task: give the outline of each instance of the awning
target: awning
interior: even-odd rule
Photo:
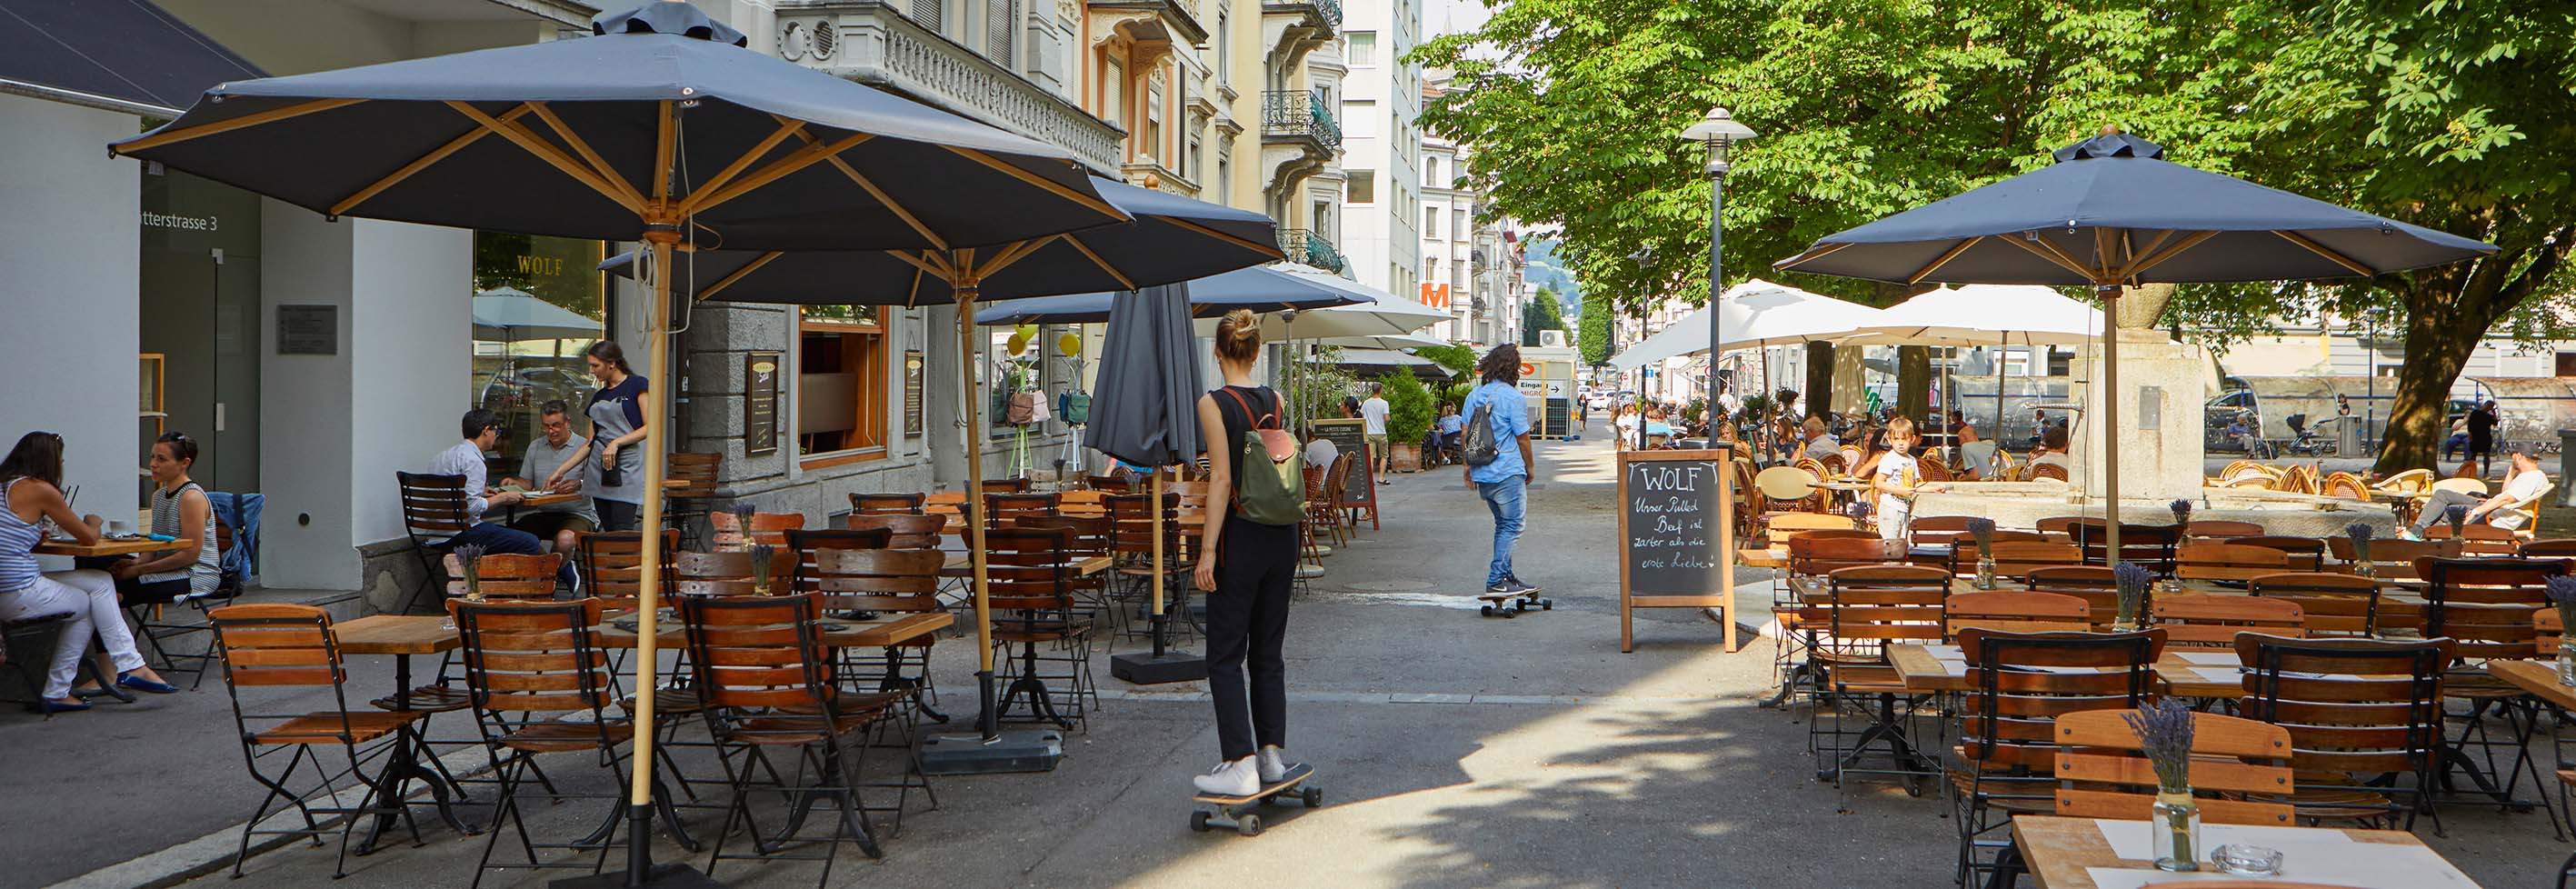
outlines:
[[[173,118],[220,82],[267,77],[263,71],[147,0],[0,0],[0,91],[154,117]]]

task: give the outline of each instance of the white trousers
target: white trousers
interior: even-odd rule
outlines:
[[[45,573],[29,587],[13,592],[0,593],[0,620],[15,620],[68,613],[72,618],[64,624],[42,693],[46,699],[68,698],[80,659],[86,656],[94,633],[101,641],[120,675],[145,665],[121,611],[112,575],[97,569]]]

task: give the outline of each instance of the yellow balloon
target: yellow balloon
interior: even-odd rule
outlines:
[[[1060,336],[1057,346],[1060,353],[1066,356],[1073,356],[1081,354],[1082,348],[1082,339],[1078,334],[1069,332]]]
[[[1019,333],[1015,332],[1006,339],[1006,348],[1009,354],[1015,355],[1023,353],[1028,350],[1029,338],[1025,333]]]

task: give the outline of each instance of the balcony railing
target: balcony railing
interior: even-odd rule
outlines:
[[[1280,247],[1288,260],[1324,269],[1339,274],[1347,271],[1347,262],[1331,241],[1310,230],[1300,229],[1287,229],[1278,231]]]
[[[1311,140],[1326,152],[1338,151],[1343,136],[1337,122],[1318,96],[1310,92],[1293,90],[1276,90],[1264,92],[1264,135]]]
[[[1339,29],[1343,20],[1343,14],[1339,0],[1265,0],[1264,6],[1266,12],[1297,12],[1296,7],[1308,7],[1332,29]]]

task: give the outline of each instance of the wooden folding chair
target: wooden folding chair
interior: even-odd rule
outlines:
[[[2257,576],[2249,582],[2249,592],[2255,597],[2295,603],[2303,613],[2305,636],[2373,637],[2379,634],[2381,584],[2374,579],[2339,573],[2315,572],[2282,572]]]
[[[2040,632],[2091,631],[2091,607],[2083,598],[2068,594],[2020,591],[1995,591],[1958,594],[1947,596],[1944,607],[1946,617],[1945,638],[1954,638],[1966,629],[2027,633]]]
[[[577,544],[578,564],[587,595],[601,600],[604,607],[611,611],[632,611],[638,608],[643,560],[641,532],[632,531],[582,533]],[[673,568],[681,534],[675,529],[665,529],[660,550],[661,575],[666,585],[674,576]]]
[[[1865,565],[1831,570],[1826,579],[1826,605],[1810,611],[1810,621],[1824,631],[1812,644],[1814,662],[1820,671],[1817,712],[1810,718],[1810,746],[1817,756],[1817,779],[1840,786],[1846,774],[1897,774],[1918,794],[1922,780],[1937,776],[1937,756],[1920,748],[1909,730],[1915,704],[1926,696],[1910,692],[1885,657],[1885,645],[1898,642],[1934,642],[1942,638],[1943,604],[1950,576],[1941,569],[1906,565]],[[1883,746],[1891,761],[1884,768],[1861,768],[1863,758],[1874,744]],[[1860,731],[1848,730],[1845,720],[1856,717],[1867,723]]]
[[[1072,567],[1065,557],[1072,535],[1063,529],[1006,528],[986,532],[987,599],[995,621],[992,636],[997,677],[1004,687],[997,711],[1007,714],[1016,701],[1027,700],[1031,717],[1066,729],[1087,728],[1087,713],[1098,698],[1089,654],[1095,622],[1080,601]]]
[[[2182,594],[2156,597],[2150,609],[2154,625],[2166,630],[2169,646],[2219,648],[2233,647],[2235,637],[2242,632],[2257,632],[2288,637],[2304,636],[2304,612],[2296,602],[2280,598],[2260,598],[2251,596]]]
[[[1998,542],[1992,548],[1997,579],[2027,580],[2031,572],[2041,568],[2078,565],[2083,563],[2080,551],[2071,544],[2021,541]]]
[[[385,747],[399,742],[398,734],[428,715],[420,711],[352,711],[347,704],[346,677],[328,613],[319,607],[288,604],[236,604],[210,611],[248,772],[266,791],[243,828],[233,870],[238,879],[254,837],[268,835],[304,836],[318,847],[335,817],[341,838],[334,878],[344,877],[349,834],[364,822],[397,817],[409,828],[416,843],[421,839],[404,800],[390,798],[362,764],[379,758]],[[292,806],[301,817],[303,827],[261,829],[270,812]],[[366,788],[355,805],[337,805],[343,779]],[[314,711],[293,704],[310,701],[325,687],[331,709]],[[298,769],[309,763],[315,781],[299,786]],[[329,750],[337,750],[345,767],[323,765]],[[278,694],[254,693],[260,700],[246,699],[245,689],[278,689]],[[280,752],[288,755],[283,767],[274,762]]]
[[[2192,543],[2181,546],[2176,552],[2175,575],[2182,580],[2197,580],[2241,584],[2258,575],[2290,571],[2288,555],[2279,550],[2256,546],[2230,543]]]
[[[2321,538],[2284,535],[2253,535],[2220,539],[2213,542],[2247,546],[2257,546],[2280,551],[2285,555],[2288,570],[2309,572],[2325,570],[2325,556],[2328,550],[2327,542]]]
[[[2293,806],[2275,800],[2288,795],[2293,785],[2291,736],[2285,728],[2253,720],[2211,713],[2193,713],[2192,759],[2186,770],[2204,822],[2223,824],[2293,826]],[[2059,750],[2053,767],[2060,783],[2055,795],[2055,813],[2060,816],[2120,820],[2147,820],[2161,789],[2135,732],[2126,721],[2136,710],[2099,710],[2063,714],[2054,721]]]
[[[2411,830],[2420,804],[2427,809],[2442,745],[2444,670],[2452,659],[2451,640],[2300,639],[2244,632],[2233,642],[2244,672],[2239,714],[2286,728],[2291,736],[2295,785],[2286,798],[2302,819],[2359,820],[2366,826]]]
[[[711,503],[716,499],[723,454],[708,452],[672,452],[664,458],[665,498],[669,505],[664,518],[669,526],[681,529],[684,541],[702,543],[704,538],[697,535],[699,523],[695,520],[709,516]]]
[[[406,595],[401,613],[413,613],[420,597],[442,584],[441,559],[453,546],[452,538],[475,524],[467,517],[467,496],[462,475],[434,475],[397,472],[398,500],[405,530],[423,575],[422,582]]]
[[[851,493],[849,497],[854,515],[922,514],[926,495],[921,493]]]
[[[2424,536],[2428,542],[2457,540],[2458,554],[2465,557],[2513,556],[2518,554],[2521,539],[2514,530],[2477,522],[2464,524],[2455,539],[2447,522],[2438,522],[2426,530]]]
[[[850,516],[846,521],[849,531],[885,531],[889,534],[884,548],[912,550],[939,550],[941,530],[948,520],[944,516],[911,514],[866,514]]]
[[[1968,628],[1957,637],[1967,663],[1968,689],[1961,704],[1960,743],[1952,757],[1953,820],[1959,832],[1957,880],[1964,887],[1999,868],[2010,873],[2018,864],[2007,852],[2011,815],[2054,813],[2056,792],[2054,719],[2069,713],[2134,708],[2152,697],[2157,682],[2152,666],[2164,648],[2164,633],[2157,629],[2125,633],[2056,632],[2016,633]]]
[[[730,511],[720,510],[707,515],[712,534],[711,541],[716,551],[734,551],[753,544],[762,544],[777,548],[787,547],[786,531],[803,529],[806,516],[800,513],[753,513],[748,529],[743,526],[741,517]]]
[[[2264,535],[2268,532],[2262,525],[2253,522],[2218,520],[2193,520],[2184,527],[2184,534],[2197,541]]]
[[[482,738],[497,758],[498,797],[473,886],[478,887],[484,872],[502,868],[604,867],[617,823],[627,820],[630,717],[618,709],[615,675],[598,633],[603,608],[596,598],[570,602],[532,601],[450,602],[463,646],[459,649]],[[604,794],[569,794],[549,785],[546,796],[557,801],[570,797],[613,800],[604,825],[588,839],[541,845],[531,838],[521,810],[520,792],[539,754],[589,752],[592,763],[610,771],[614,790]],[[516,835],[525,863],[495,865],[492,860],[504,833]],[[538,850],[596,851],[595,864],[540,861]],[[663,792],[653,793],[664,817],[677,816]]]
[[[2095,566],[2054,566],[2031,569],[2025,577],[2026,591],[2069,595],[2083,600],[2088,606],[2088,619],[2094,631],[2111,629],[2118,615],[2118,597],[2113,569]]]

